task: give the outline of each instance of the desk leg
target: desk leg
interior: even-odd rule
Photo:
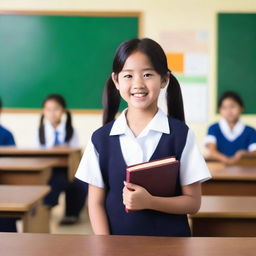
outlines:
[[[31,207],[30,211],[27,212],[22,219],[23,221],[23,232],[32,233],[49,233],[50,231],[50,225],[49,221],[50,213],[49,209],[43,205],[41,201],[40,201]]]
[[[81,152],[79,151],[80,152],[75,152],[69,155],[68,160],[68,175],[69,181],[72,181],[73,180],[77,169],[81,159]]]

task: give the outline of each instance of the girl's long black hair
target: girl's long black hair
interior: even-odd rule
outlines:
[[[163,50],[159,44],[153,40],[148,38],[142,39],[133,39],[123,42],[119,47],[116,52],[113,63],[112,70],[117,76],[120,73],[128,57],[135,51],[139,51],[147,55],[151,62],[156,72],[164,79],[169,75],[169,83],[167,87],[166,95],[168,114],[170,116],[178,119],[185,122],[183,103],[180,85],[175,77],[168,68],[166,56]],[[120,96],[119,92],[116,88],[111,76],[107,80],[104,90],[103,95],[103,105],[104,109],[103,114],[103,124],[106,124],[114,119],[119,107],[120,103]]]
[[[52,100],[56,102],[62,107],[65,109],[67,117],[66,122],[66,131],[65,142],[68,143],[72,137],[73,135],[74,130],[72,124],[72,119],[70,111],[67,109],[65,100],[61,95],[57,94],[50,94],[45,98],[43,102],[42,107],[44,107],[46,102],[50,100]],[[40,119],[39,132],[39,140],[41,145],[45,145],[46,142],[45,137],[44,120],[44,116],[43,113]]]

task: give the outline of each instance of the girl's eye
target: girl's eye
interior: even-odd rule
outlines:
[[[149,77],[154,75],[150,73],[146,73],[145,75],[144,73],[144,77]]]
[[[125,78],[131,78],[132,76],[128,74],[123,77]]]

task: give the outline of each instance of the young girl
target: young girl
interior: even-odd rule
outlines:
[[[200,182],[208,179],[210,175],[205,163],[195,143],[195,137],[185,124],[181,91],[178,82],[168,69],[166,57],[161,47],[154,41],[150,39],[132,39],[121,44],[116,53],[113,64],[113,72],[106,84],[104,95],[104,126],[93,133],[91,140],[88,145],[76,174],[77,178],[89,183],[89,213],[92,226],[95,234],[130,235],[173,236],[191,236],[186,214],[197,212],[200,206],[201,190]],[[133,184],[124,184],[126,173],[126,166],[151,160],[174,156],[181,162],[179,177],[176,190],[176,197],[158,197],[150,195],[143,187]],[[158,109],[157,101],[161,88],[168,86],[167,92],[168,116]],[[120,95],[129,105],[115,121],[114,119],[119,107]],[[138,210],[132,213],[126,213],[125,207],[131,210]]]
[[[205,140],[205,144],[209,150],[209,157],[230,165],[235,164],[241,159],[241,157],[247,154],[253,154],[251,152],[256,151],[256,134],[255,129],[244,124],[239,120],[240,116],[244,109],[244,105],[242,100],[239,95],[234,92],[229,91],[224,93],[220,98],[218,103],[218,107],[220,114],[222,118],[219,122],[214,124],[209,127],[207,136]]]
[[[65,100],[61,95],[55,94],[51,94],[43,101],[43,113],[41,118],[39,130],[37,134],[36,143],[39,148],[49,148],[63,146],[78,148],[79,146],[78,136],[76,130],[73,128],[71,120],[71,114],[67,109]],[[57,205],[59,196],[62,191],[66,191],[66,206],[65,217],[61,222],[61,224],[75,224],[78,220],[79,214],[85,202],[87,191],[87,184],[76,179],[70,183],[68,181],[67,172],[67,168],[57,167],[53,169],[52,175],[49,181],[49,185],[51,186],[51,192],[46,197],[44,201],[45,205],[52,207]],[[66,115],[66,121],[64,118]]]

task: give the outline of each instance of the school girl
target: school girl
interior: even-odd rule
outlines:
[[[218,103],[218,107],[221,117],[222,117],[219,122],[215,123],[209,127],[207,135],[205,139],[205,143],[209,151],[209,157],[230,165],[235,164],[245,155],[256,154],[256,133],[255,129],[251,127],[246,125],[240,120],[240,116],[244,109],[244,104],[240,96],[236,93],[231,91],[226,91],[220,98]]]
[[[168,68],[165,54],[159,44],[152,40],[146,39],[132,39],[121,44],[117,50],[113,63],[113,72],[106,84],[103,100],[104,106],[104,126],[94,132],[88,144],[76,174],[77,178],[89,183],[89,193],[88,198],[90,219],[95,234],[130,235],[167,236],[191,236],[187,218],[187,214],[197,212],[200,206],[201,192],[201,183],[211,177],[204,160],[196,145],[194,134],[185,123],[181,91],[178,82]],[[176,195],[172,197],[157,197],[150,194],[142,187],[134,184],[124,184],[126,169],[128,165],[159,159],[175,155],[180,162],[180,170],[176,188]],[[167,95],[168,115],[158,108],[157,101],[161,88],[167,87]],[[119,106],[120,96],[127,102],[128,106],[116,120],[115,117]],[[131,210],[138,210],[131,213],[126,213],[125,207]]]
[[[79,148],[79,143],[78,136],[76,130],[72,127],[71,114],[66,107],[66,103],[63,97],[58,94],[50,94],[43,102],[43,113],[41,117],[39,129],[35,140],[38,148],[68,147]],[[57,205],[59,196],[62,191],[66,191],[66,204],[65,217],[62,219],[61,224],[74,224],[78,221],[80,212],[84,205],[87,193],[87,184],[77,179],[70,183],[68,181],[67,168],[57,167],[53,169],[52,175],[49,181],[49,185],[51,186],[51,192],[45,197],[44,204],[50,207]]]

